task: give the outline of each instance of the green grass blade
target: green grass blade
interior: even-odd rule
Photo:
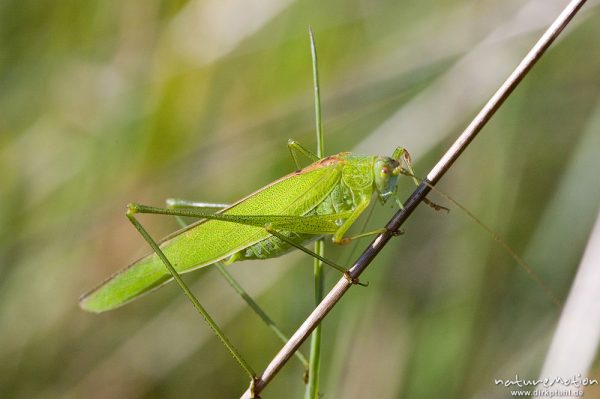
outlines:
[[[305,392],[305,399],[318,399],[319,391],[320,360],[321,354],[320,350],[321,344],[321,324],[312,333],[310,348],[308,383]],[[316,48],[312,27],[309,27],[310,44],[312,60],[312,67],[314,87],[315,111],[315,116],[317,140],[317,156],[320,158],[324,157],[324,141],[321,106],[320,95],[320,88],[318,70],[318,64]],[[323,298],[324,292],[324,282],[323,263],[320,259],[314,258],[314,275],[315,305],[319,304]],[[322,257],[325,255],[323,239],[319,239],[315,244],[315,253]]]

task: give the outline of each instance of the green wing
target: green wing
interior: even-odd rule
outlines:
[[[341,176],[341,168],[338,160],[326,159],[303,170],[286,176],[260,189],[220,212],[229,215],[285,215],[300,216],[307,213],[322,201],[339,181]],[[209,265],[224,259],[245,248],[270,236],[264,228],[214,220],[201,220],[183,229],[176,232],[161,242],[160,247],[178,272],[183,273]],[[118,307],[171,280],[171,276],[164,265],[155,253],[151,253],[111,276],[99,286],[81,298],[80,305],[85,311],[102,312]]]

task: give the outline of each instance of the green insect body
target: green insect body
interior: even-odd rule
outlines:
[[[297,244],[303,245],[324,235],[332,234],[334,242],[341,243],[348,229],[369,204],[375,191],[383,204],[395,191],[398,176],[402,171],[399,158],[409,156],[403,149],[398,148],[392,157],[362,156],[349,153],[342,153],[322,159],[305,168],[285,176],[262,188],[230,206],[170,235],[160,243],[160,248],[178,272],[184,273],[222,261],[227,264],[248,259],[263,259],[279,256],[293,248],[289,243],[270,233],[267,227],[277,230],[280,235]],[[80,305],[83,309],[94,312],[103,312],[120,306],[170,281],[172,277],[156,253],[151,253],[113,275],[81,299]]]
[[[365,202],[369,203],[372,192],[372,161],[366,157],[339,154],[338,156],[345,156],[344,162],[336,162],[336,180],[332,187],[327,188],[325,194],[315,207],[302,216],[318,216],[338,214],[339,215],[350,214]],[[271,235],[266,238],[247,248],[238,252],[226,261],[231,264],[235,261],[254,259],[266,259],[281,255],[294,248],[291,245],[275,236]],[[306,234],[290,232],[282,232],[287,238],[304,245],[311,241],[322,237],[312,234]],[[343,226],[343,219],[338,219],[337,226]],[[322,162],[331,162],[332,157],[321,161]],[[361,167],[356,167],[358,163]],[[366,187],[370,188],[364,191]]]

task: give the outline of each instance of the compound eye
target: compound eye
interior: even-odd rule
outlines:
[[[390,171],[390,170],[388,166],[383,166],[381,169],[381,175],[384,176],[389,175]]]

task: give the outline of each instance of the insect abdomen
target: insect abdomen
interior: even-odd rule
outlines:
[[[232,256],[227,262],[232,262],[244,260],[273,258],[284,254],[295,248],[293,246],[277,237],[270,236],[240,251]],[[323,201],[304,216],[327,215],[352,211],[356,205],[350,189],[343,182],[339,182],[331,191]],[[279,233],[294,242],[304,246],[321,237],[321,235],[304,234],[282,231]]]
[[[275,236],[271,236],[257,243],[242,250],[235,255],[236,260],[266,259],[276,257],[284,254],[293,249],[293,246]],[[283,232],[279,232],[289,239],[301,245],[305,245],[319,237],[318,236],[306,234],[301,234],[290,232]]]

